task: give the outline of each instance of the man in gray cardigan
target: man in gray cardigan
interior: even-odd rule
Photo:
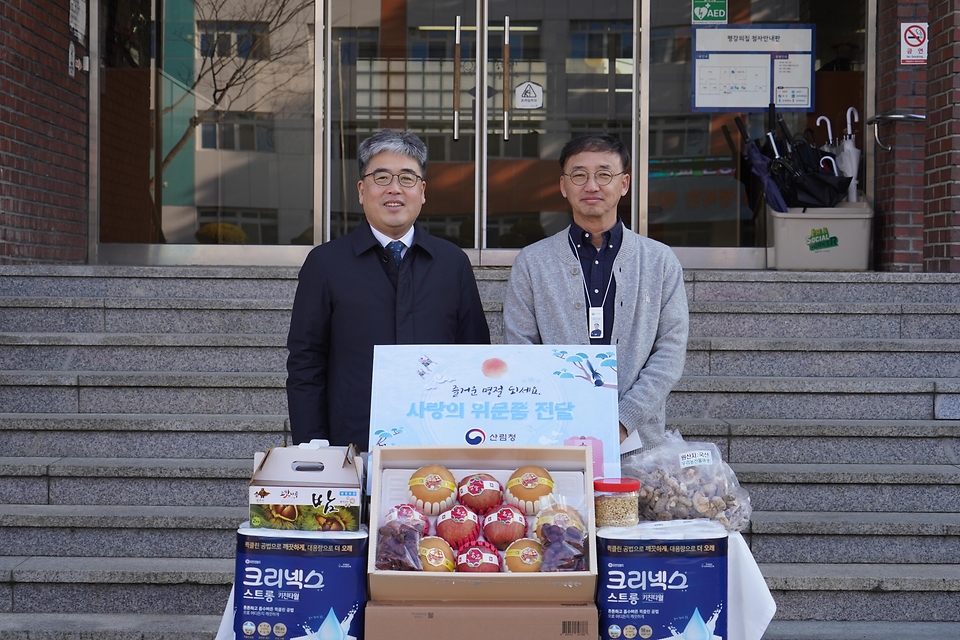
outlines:
[[[511,344],[568,344],[616,345],[621,443],[635,430],[644,449],[663,443],[666,397],[682,374],[685,360],[689,319],[681,266],[670,247],[630,231],[618,220],[617,204],[629,189],[630,154],[621,141],[607,135],[588,135],[567,142],[560,155],[560,190],[571,206],[573,221],[569,228],[523,249],[514,261],[504,301],[504,340]]]

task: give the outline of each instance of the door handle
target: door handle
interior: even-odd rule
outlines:
[[[510,59],[509,50],[510,20],[509,16],[505,16],[504,27],[503,62],[503,111],[504,129],[503,133],[505,141],[509,140],[509,67]]]
[[[455,36],[454,59],[453,100],[453,140],[459,140],[460,126],[461,74],[461,18],[458,14],[456,17]]]

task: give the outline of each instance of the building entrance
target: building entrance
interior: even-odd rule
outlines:
[[[559,189],[559,150],[572,136],[597,131],[620,137],[633,152],[631,191],[621,202],[620,217],[635,230],[672,245],[686,266],[765,269],[764,206],[748,196],[740,158],[744,148],[733,121],[739,116],[753,137],[762,137],[768,125],[766,104],[736,102],[705,104],[697,97],[713,89],[698,82],[698,60],[718,53],[698,46],[699,27],[692,2],[515,3],[504,0],[268,0],[100,0],[100,163],[97,261],[156,264],[299,264],[310,247],[347,233],[363,216],[356,194],[356,147],[363,138],[383,127],[411,128],[426,141],[429,151],[427,199],[420,220],[432,233],[455,242],[479,265],[509,265],[518,249],[565,227],[571,219]],[[808,127],[826,143],[826,131],[817,128],[817,115],[829,115],[838,134],[848,105],[859,111],[855,132],[862,142],[865,3],[726,0],[726,27],[736,37],[754,35],[758,27],[810,30],[806,59],[810,109],[781,109],[788,127],[800,136]]]

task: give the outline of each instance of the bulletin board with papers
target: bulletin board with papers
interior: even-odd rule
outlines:
[[[765,110],[773,103],[778,110],[797,111],[812,111],[814,107],[814,24],[794,24],[790,25],[734,25],[695,27],[693,31],[692,110],[696,112],[711,112],[734,111],[744,112]]]

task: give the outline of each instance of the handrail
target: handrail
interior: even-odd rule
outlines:
[[[865,124],[873,126],[874,137],[876,142],[879,147],[888,152],[892,150],[892,145],[888,146],[880,142],[878,130],[880,122],[896,122],[901,121],[920,122],[925,121],[925,114],[888,112],[873,116],[868,119]]]

